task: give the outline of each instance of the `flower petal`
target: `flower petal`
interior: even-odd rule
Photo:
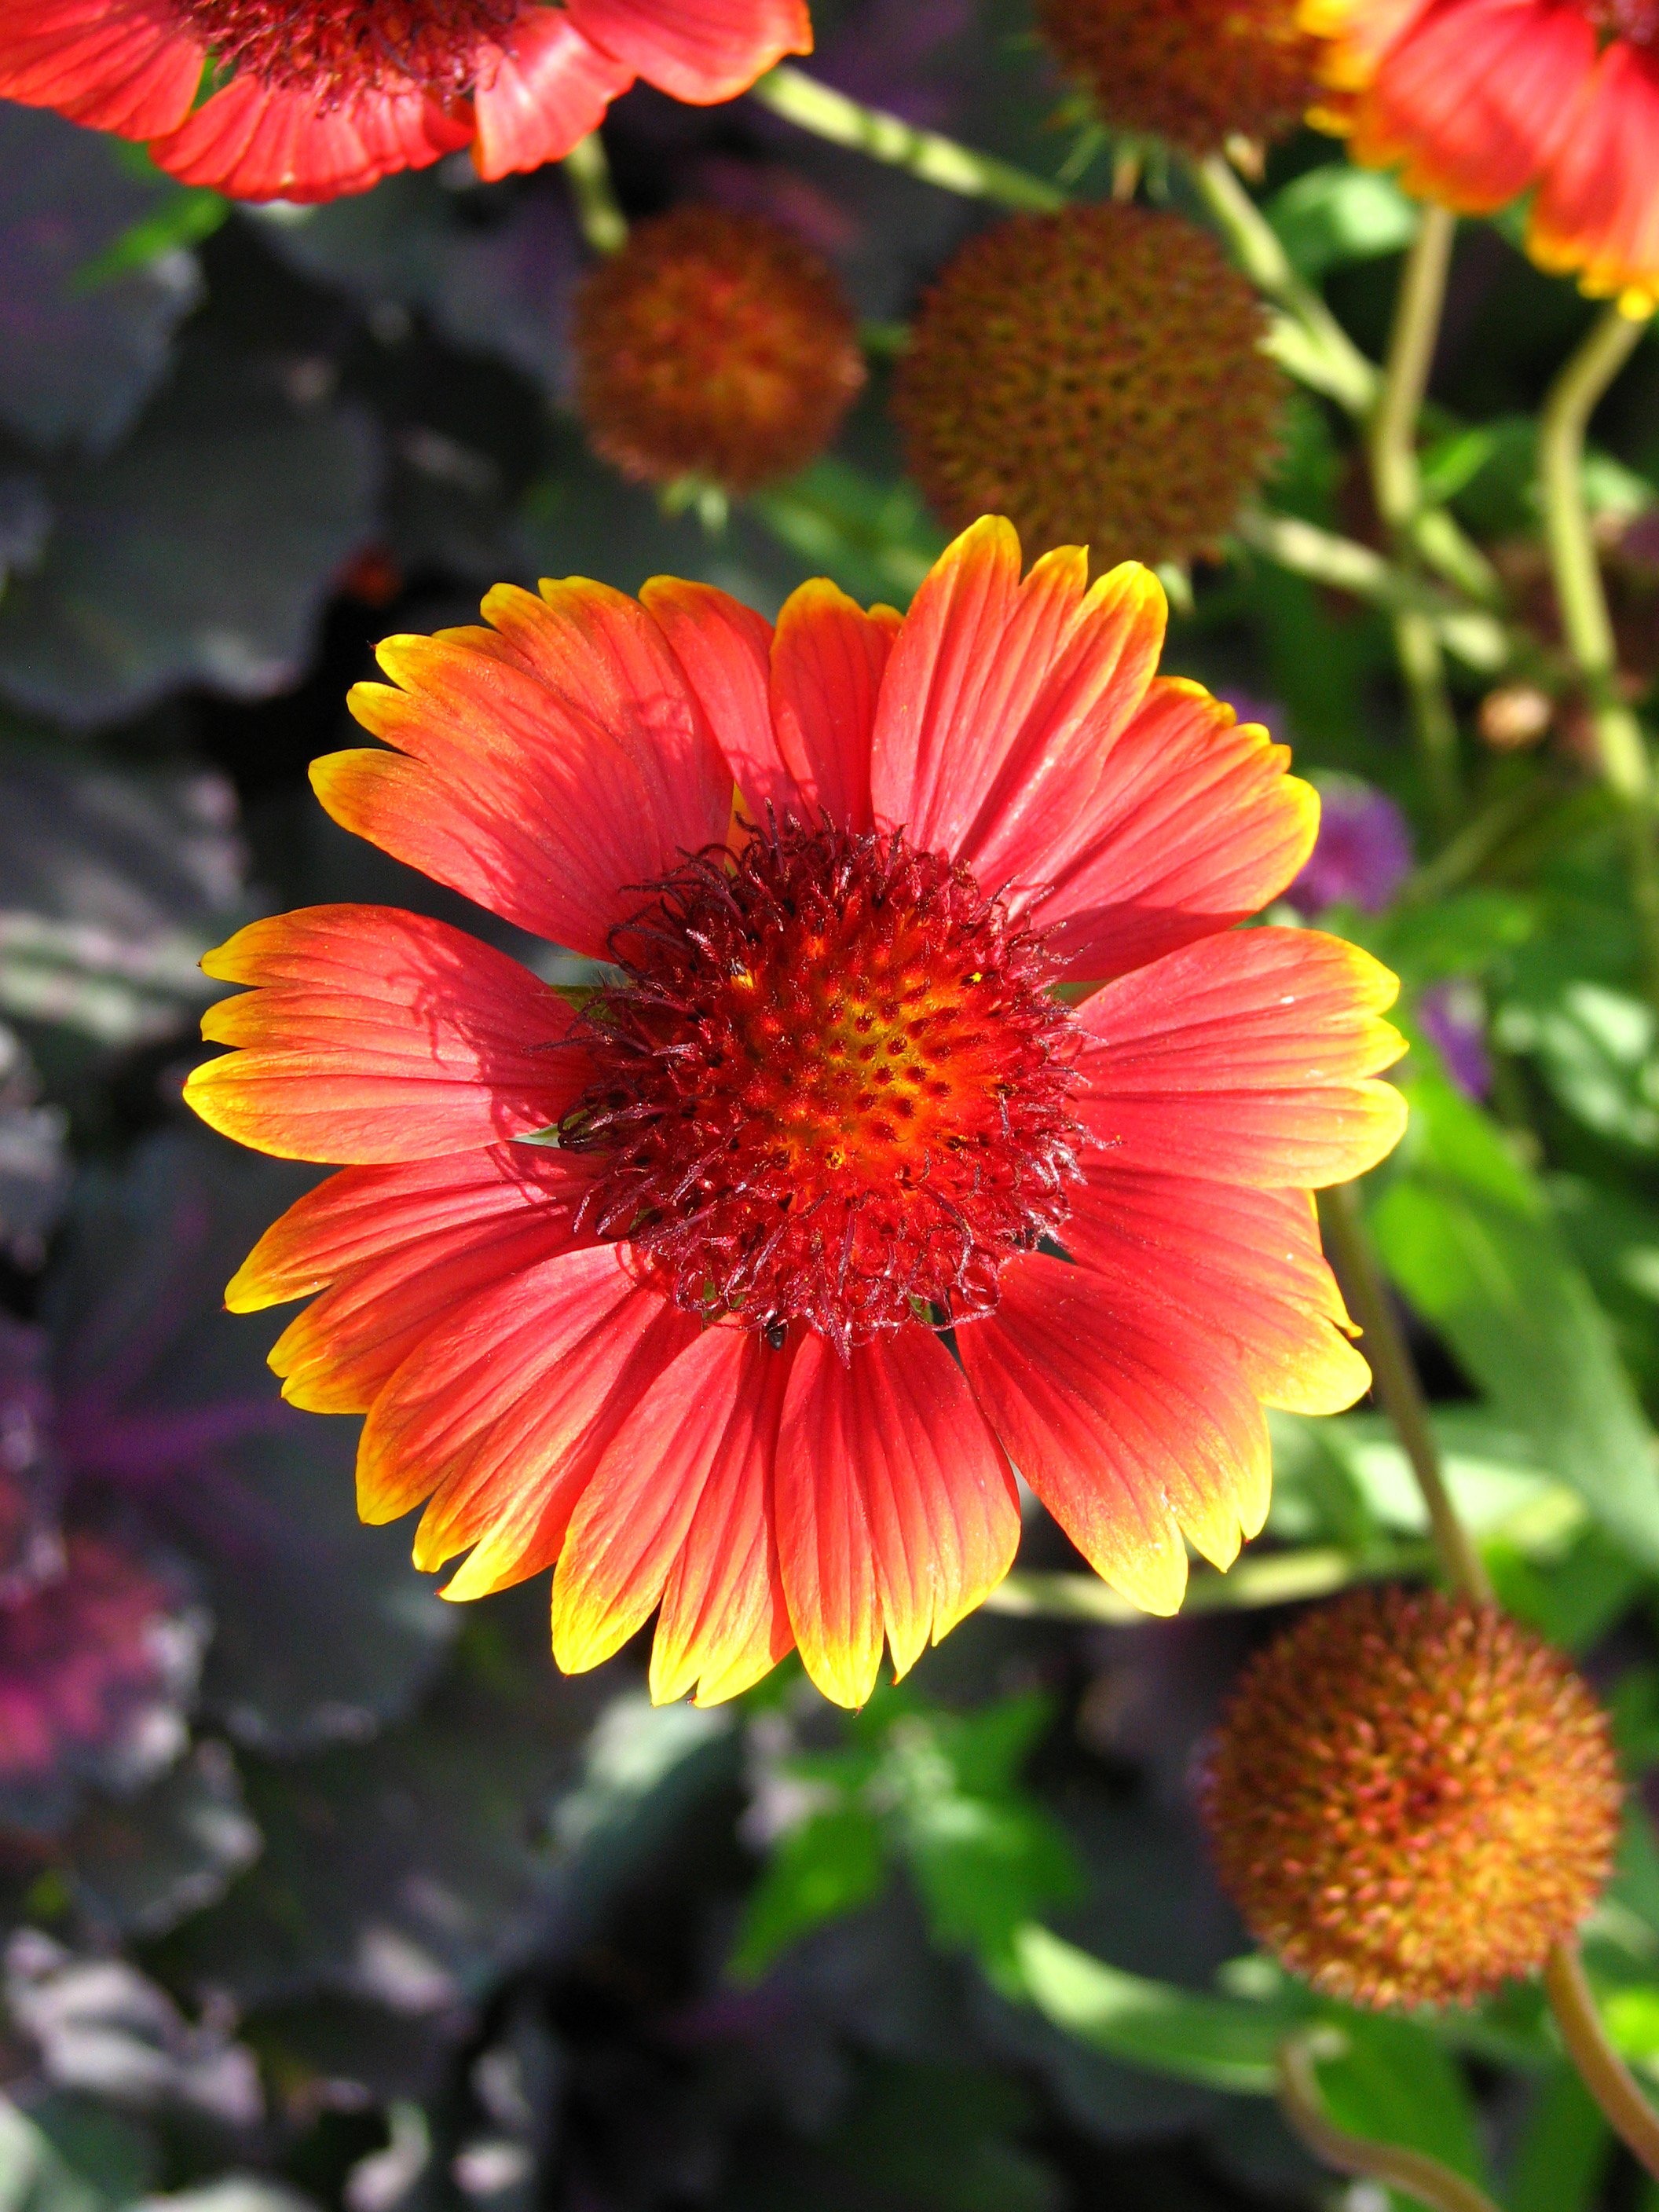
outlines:
[[[1177,1611],[1188,1579],[1181,1530],[1218,1567],[1231,1564],[1243,1537],[1257,1534],[1267,1515],[1271,1458],[1261,1407],[1226,1349],[1205,1340],[1132,1273],[1073,1267],[1041,1255],[1018,1260],[1004,1271],[1002,1302],[994,1316],[959,1333],[961,1353],[972,1387],[1027,1480],[1095,1570],[1134,1604],[1159,1615]]]
[[[1053,933],[1049,945],[1066,976],[1092,981],[1115,976],[1258,912],[1296,877],[1313,848],[1319,825],[1319,800],[1312,787],[1286,773],[1291,754],[1258,725],[1238,725],[1233,708],[1185,679],[1159,678],[1152,684],[1141,709],[1103,754],[1079,769],[1069,819],[1054,823],[1048,852],[1029,872],[1053,889],[1011,898],[1012,908],[1032,926]]]
[[[757,1331],[726,1327],[708,1329],[660,1375],[617,1432],[574,1509],[555,1576],[552,1611],[554,1657],[567,1673],[584,1672],[613,1655],[656,1609],[685,1551],[710,1485],[728,1497],[744,1492],[760,1498],[769,1487],[790,1359],[773,1351]],[[718,1680],[754,1641],[753,1599],[770,1597],[765,1548],[761,1549],[760,1584],[737,1609],[734,1638],[706,1645],[702,1663]],[[702,1548],[704,1597],[732,1565],[713,1553],[705,1530]],[[765,1624],[767,1647],[777,1640],[775,1619]],[[783,1647],[787,1648],[787,1617],[780,1602]]]
[[[1596,35],[1585,10],[1572,0],[1444,0],[1414,21],[1380,61],[1373,81],[1357,103],[1349,147],[1357,160],[1379,167],[1401,162],[1406,188],[1469,213],[1488,212],[1514,199],[1536,179],[1573,124],[1576,94],[1595,62]]]
[[[505,1147],[412,1165],[348,1170],[310,1197],[331,1200],[328,1214],[314,1207],[308,1256],[314,1268],[325,1242],[333,1247],[334,1279],[283,1334],[269,1357],[288,1401],[313,1413],[366,1413],[401,1364],[440,1324],[482,1291],[525,1269],[594,1239],[578,1223],[594,1176],[592,1164],[538,1147]],[[264,1239],[243,1274],[281,1230],[295,1243],[291,1216],[311,1201],[304,1199]],[[340,1255],[355,1246],[360,1256],[342,1264]],[[343,1194],[331,1187],[344,1181],[355,1187]]]
[[[542,585],[542,599],[502,586],[483,602],[492,629],[471,629],[386,641],[378,656],[398,687],[359,684],[349,696],[356,719],[399,752],[346,751],[313,763],[312,781],[325,806],[342,824],[524,928],[582,952],[604,957],[609,929],[642,903],[641,887],[674,869],[684,854],[724,840],[730,817],[731,775],[696,698],[657,625],[639,605],[605,586],[575,580]]]
[[[444,1594],[468,1599],[523,1579],[556,1560],[574,1505],[615,1433],[649,1385],[698,1332],[696,1321],[634,1279],[624,1249],[608,1244],[568,1253],[522,1270],[458,1309],[404,1362],[376,1401],[364,1425],[358,1458],[359,1509],[367,1521],[388,1522],[431,1494],[414,1543],[416,1564],[428,1571],[467,1547],[476,1547]]]
[[[367,190],[392,172],[424,167],[470,143],[473,131],[470,115],[447,114],[417,86],[405,83],[386,89],[367,88],[331,106],[319,104],[312,90],[270,85],[251,72],[236,76],[176,128],[152,141],[149,150],[156,165],[185,184],[216,190],[238,199],[313,204]]]
[[[873,820],[870,793],[872,741],[880,685],[902,619],[891,607],[878,606],[866,612],[828,580],[819,579],[799,586],[781,611],[771,655],[770,704],[777,750],[796,792],[795,808],[803,821],[814,824],[822,813],[856,833],[870,830]]]
[[[1044,556],[1021,583],[1019,541],[1008,521],[990,516],[975,524],[940,556],[902,623],[883,679],[872,741],[872,795],[878,822],[905,828],[914,843],[964,859],[989,886],[1010,872],[1034,873],[1053,830],[1077,802],[1075,750],[1099,755],[1139,707],[1156,668],[1167,612],[1163,591],[1149,571],[1127,562],[1087,589],[1086,555],[1065,547]]]
[[[768,690],[773,628],[762,616],[714,586],[660,576],[642,586],[640,599],[661,629],[715,737],[744,801],[761,820],[767,800],[775,799],[781,814],[793,792],[781,769],[770,720]]]
[[[179,27],[175,11],[162,0],[0,0],[0,97],[54,110],[79,124],[137,139],[168,131],[189,115],[206,58],[201,43]]]
[[[735,98],[787,54],[812,52],[812,31],[805,0],[700,0],[690,8],[682,0],[566,0],[568,13],[582,34],[628,64],[649,83],[689,104],[711,104]]]
[[[844,1365],[821,1336],[806,1334],[795,1357],[778,1443],[776,1508],[780,1559],[792,1626],[809,1675],[827,1697],[852,1708],[865,1704],[875,1683],[884,1626],[897,1676],[1000,1583],[1012,1560],[1018,1538],[1018,1499],[1006,1459],[950,1355],[933,1334],[918,1326],[855,1348]]]
[[[1089,1163],[1062,1237],[1078,1262],[1121,1276],[1140,1270],[1155,1279],[1159,1297],[1182,1313],[1197,1339],[1224,1347],[1263,1402],[1307,1414],[1344,1411],[1370,1388],[1370,1370],[1342,1332],[1354,1333],[1337,1285],[1322,1255],[1316,1209],[1307,1192],[1263,1190],[1175,1176],[1148,1174],[1097,1160]]]
[[[1085,1083],[1078,1109],[1091,1139],[1126,1166],[1268,1188],[1314,1188],[1362,1173],[1392,1149],[1405,1123],[1405,1103],[1391,1086],[1370,1079],[1406,1050],[1403,1039],[1377,1016],[1396,998],[1398,981],[1359,948],[1316,932],[1262,927],[1208,937],[1104,986],[1078,1011],[1089,1040],[1078,1062]]]
[[[185,1085],[185,1099],[210,1126],[257,1149],[287,1158],[358,1164],[411,1160],[468,1150],[556,1123],[581,1086],[586,1062],[562,1048],[572,1016],[564,1000],[515,962],[449,926],[394,908],[341,905],[314,908],[252,923],[202,962],[215,978],[255,987],[210,1009],[201,1024],[207,1040],[244,1048],[198,1066]]]
[[[561,159],[601,122],[610,103],[632,83],[635,73],[628,64],[599,50],[574,27],[567,13],[532,1],[508,27],[498,52],[482,58],[473,98],[477,130],[472,155],[480,176],[489,181]]]
[[[1604,50],[1547,170],[1534,205],[1528,235],[1529,252],[1547,269],[1579,271],[1582,287],[1595,296],[1626,295],[1632,313],[1647,313],[1659,304],[1659,53],[1619,40]]]

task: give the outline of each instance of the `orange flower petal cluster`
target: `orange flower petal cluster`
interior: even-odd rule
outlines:
[[[1250,1663],[1227,1710],[1204,1778],[1204,1807],[1219,1875],[1256,1938],[1317,1988],[1354,2002],[1381,2008],[1468,2002],[1532,1969],[1589,1914],[1610,1873],[1623,1798],[1608,1721],[1583,1679],[1536,1636],[1497,1610],[1430,1593],[1358,1591],[1307,1616]]]
[[[1649,313],[1659,301],[1659,12],[1649,0],[1302,0],[1303,27],[1326,42],[1321,72],[1329,92],[1316,119],[1347,134],[1355,159],[1375,167],[1401,166],[1407,189],[1465,213],[1487,213],[1533,190],[1528,251],[1547,270],[1576,273],[1587,293],[1622,299],[1632,313]]]
[[[854,313],[829,264],[770,219],[689,205],[634,226],[625,246],[585,278],[574,304],[572,333],[578,410],[594,447],[629,477],[665,485],[691,475],[739,494],[801,468],[826,447],[866,378]]]
[[[251,201],[316,202],[367,190],[385,176],[470,146],[480,175],[491,179],[563,157],[637,77],[689,103],[729,100],[787,52],[810,52],[813,39],[805,0],[563,0],[556,7],[534,0],[0,0],[0,97],[54,109],[78,123],[145,142],[156,164],[184,182]],[[210,62],[221,81],[199,106],[197,94]]]
[[[1396,985],[1363,951],[1313,931],[1233,927],[1283,890],[1312,847],[1318,802],[1267,735],[1191,683],[1157,677],[1166,609],[1155,578],[1129,563],[1090,585],[1086,554],[1067,548],[1023,571],[1014,530],[988,518],[944,553],[904,617],[808,583],[771,623],[711,586],[659,578],[635,599],[582,580],[489,594],[482,626],[387,641],[352,711],[381,744],[318,762],[313,781],[334,819],[533,935],[612,964],[580,1011],[518,963],[444,924],[374,907],[320,908],[252,923],[204,963],[245,990],[209,1012],[204,1034],[233,1049],[195,1071],[186,1097],[212,1126],[272,1153],[343,1164],[269,1231],[227,1293],[239,1311],[307,1298],[271,1356],[294,1403],[362,1416],[359,1504],[377,1522],[422,1506],[415,1558],[427,1570],[465,1553],[447,1595],[471,1598],[553,1568],[553,1650],[568,1669],[603,1661],[655,1613],[653,1693],[732,1697],[794,1646],[827,1696],[862,1704],[886,1648],[901,1674],[999,1582],[1018,1540],[1015,1462],[1096,1568],[1143,1607],[1172,1613],[1184,1593],[1188,1540],[1221,1566],[1263,1522],[1270,1475],[1265,1403],[1321,1413],[1350,1404],[1369,1381],[1320,1246],[1310,1188],[1362,1171],[1396,1141],[1404,1109],[1377,1074],[1402,1048],[1382,1016]]]

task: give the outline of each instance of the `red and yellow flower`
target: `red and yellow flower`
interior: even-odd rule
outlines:
[[[1632,313],[1648,313],[1659,301],[1659,0],[1301,0],[1304,27],[1328,42],[1321,70],[1331,95],[1316,118],[1347,134],[1355,158],[1372,167],[1401,166],[1407,189],[1464,213],[1489,213],[1534,188],[1528,250],[1544,268],[1577,273],[1588,293],[1622,298]]]
[[[442,923],[376,907],[326,906],[252,924],[204,963],[246,991],[210,1011],[204,1033],[236,1049],[195,1071],[186,1095],[217,1129],[275,1154],[347,1164],[268,1231],[228,1290],[237,1310],[309,1297],[271,1355],[293,1402],[366,1417],[358,1464],[362,1512],[383,1522],[425,1502],[414,1555],[428,1570],[465,1551],[447,1594],[471,1598],[554,1567],[553,1648],[571,1670],[602,1661],[656,1613],[653,1693],[731,1697],[796,1644],[814,1681],[848,1705],[870,1694],[885,1640],[900,1673],[997,1584],[1014,1557],[1020,1516],[1010,1456],[1101,1575],[1151,1612],[1179,1606],[1191,1544],[1223,1567],[1263,1522],[1271,1470],[1263,1403],[1326,1413],[1350,1404],[1369,1381],[1320,1247],[1310,1189],[1365,1170],[1395,1142],[1404,1108],[1377,1074],[1402,1048],[1382,1015],[1396,985],[1364,951],[1311,930],[1235,927],[1293,879],[1313,844],[1318,802],[1270,738],[1190,682],[1156,678],[1166,610],[1155,578],[1129,563],[1089,586],[1086,556],[1063,549],[1023,575],[1012,527],[982,520],[942,556],[904,618],[811,582],[769,624],[712,586],[658,579],[636,600],[581,580],[489,595],[485,626],[388,641],[352,710],[384,744],[318,762],[313,784],[336,820],[534,935],[611,964],[580,1009],[514,960]]]
[[[470,144],[479,173],[490,179],[560,158],[600,121],[610,102],[639,78],[689,103],[708,104],[736,97],[786,53],[810,52],[812,34],[805,0],[566,0],[556,7],[537,0],[0,0],[0,97],[53,108],[78,123],[146,142],[156,163],[181,180],[248,200],[320,201],[367,189],[393,171],[422,167]],[[197,104],[209,70],[216,88]]]

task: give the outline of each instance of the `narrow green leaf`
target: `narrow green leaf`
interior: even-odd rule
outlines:
[[[1613,2145],[1610,2132],[1596,2105],[1574,2069],[1559,2064],[1540,2087],[1511,2166],[1507,2197],[1509,2212],[1589,2212],[1598,2201],[1600,2184]]]
[[[878,1821],[857,1804],[847,1803],[815,1815],[781,1839],[750,1901],[729,1965],[729,1972],[740,1982],[758,1980],[783,1950],[826,1921],[854,1910],[878,1895],[888,1879],[881,1833]]]
[[[1405,2019],[1343,2010],[1338,2018],[1346,2048],[1341,2057],[1319,2063],[1318,2078],[1333,2119],[1353,2134],[1422,2152],[1485,2188],[1490,2185],[1477,2134],[1473,2103],[1460,2066],[1426,2025]],[[1413,2202],[1395,2193],[1392,2201],[1402,2205]]]
[[[1402,251],[1413,238],[1419,220],[1416,208],[1390,176],[1334,162],[1305,173],[1276,194],[1265,210],[1298,273],[1313,282],[1336,267]]]

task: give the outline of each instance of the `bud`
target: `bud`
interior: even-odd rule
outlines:
[[[827,446],[866,377],[853,314],[833,270],[795,236],[766,218],[690,205],[635,225],[624,248],[587,276],[576,295],[573,325],[577,408],[594,448],[629,478],[665,485],[691,477],[739,494],[800,469]]]
[[[1552,1947],[1570,1937],[1595,1903],[1612,1869],[1622,1794],[1607,1718],[1581,1676],[1534,1635],[1495,1609],[1431,1593],[1358,1591],[1311,1613],[1250,1662],[1226,1710],[1202,1780],[1202,1802],[1219,1877],[1256,1939],[1319,1990],[1376,2008],[1464,2002],[1540,1966]]]

